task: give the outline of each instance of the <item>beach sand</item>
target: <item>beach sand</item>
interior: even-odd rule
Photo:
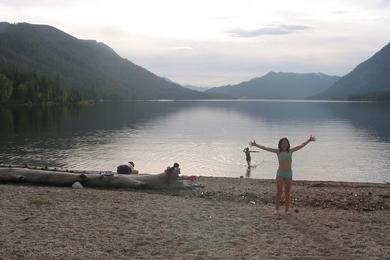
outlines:
[[[263,180],[201,177],[199,181],[204,187],[190,190],[172,191],[153,191],[149,190],[135,191],[96,189],[77,189],[40,186],[0,185],[0,259],[199,259],[314,259],[318,258],[333,259],[390,259],[390,185],[357,183],[295,181],[293,188],[293,207],[289,216],[283,213],[277,217],[273,213],[273,198],[275,190],[274,180]]]

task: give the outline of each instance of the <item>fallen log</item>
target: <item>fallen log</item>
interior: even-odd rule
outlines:
[[[166,172],[158,174],[148,175],[124,175],[113,173],[106,174],[108,173],[70,172],[59,171],[53,170],[33,169],[17,167],[0,167],[0,183],[25,183],[54,186],[72,186],[75,182],[79,182],[85,187],[96,187],[140,189],[144,188],[155,189],[183,188],[188,187],[179,181],[178,175],[180,174],[180,169],[173,169],[167,174]]]

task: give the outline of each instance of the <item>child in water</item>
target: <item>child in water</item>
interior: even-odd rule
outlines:
[[[275,153],[278,159],[279,165],[276,175],[276,181],[277,189],[275,199],[275,214],[279,214],[279,207],[282,194],[284,189],[286,203],[285,204],[285,210],[287,214],[289,209],[291,199],[290,194],[292,183],[293,172],[292,171],[292,154],[297,151],[303,148],[308,144],[315,141],[317,139],[313,136],[310,136],[307,140],[300,145],[294,147],[290,147],[290,143],[288,139],[284,137],[279,140],[277,148],[271,148],[258,144],[254,140],[250,142],[250,146],[253,146],[269,152]]]
[[[257,152],[259,151],[250,151],[248,147],[247,147],[245,148],[244,148],[243,152],[245,153],[246,159],[248,166],[249,168],[251,165],[251,157],[250,153]]]

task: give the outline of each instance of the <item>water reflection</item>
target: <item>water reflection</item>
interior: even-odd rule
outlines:
[[[382,103],[345,103],[338,106],[328,106],[328,111],[334,116],[343,120],[350,122],[354,127],[367,130],[374,136],[386,142],[390,142],[390,104]]]
[[[252,166],[247,166],[246,172],[245,175],[246,178],[251,178],[251,173],[253,168],[254,169],[258,166],[256,165],[250,165]]]
[[[295,146],[312,133],[318,135],[318,142],[294,155],[294,178],[299,179],[317,179],[367,181],[382,181],[388,179],[390,157],[387,152],[390,147],[390,106],[382,104],[358,103],[273,102],[257,101],[189,101],[187,102],[139,102],[105,103],[84,107],[30,107],[0,108],[0,160],[9,163],[47,164],[60,167],[109,170],[130,159],[134,160],[143,172],[158,172],[174,161],[179,161],[187,174],[240,177],[245,171],[245,176],[256,178],[274,178],[277,162],[273,154],[262,152],[253,154],[253,163],[259,167],[247,168],[241,149],[250,139],[255,138],[264,145],[275,146],[278,139],[282,136],[288,136]]]

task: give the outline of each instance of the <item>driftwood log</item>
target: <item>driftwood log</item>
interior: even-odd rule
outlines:
[[[144,188],[153,189],[180,188],[184,188],[187,186],[179,181],[178,176],[180,173],[180,169],[173,169],[167,174],[166,172],[158,174],[148,175],[126,175],[101,173],[95,172],[91,173],[85,172],[70,172],[51,170],[35,169],[16,167],[0,167],[0,183],[24,183],[44,185],[55,186],[71,186],[76,182],[80,182],[85,187],[96,187],[140,189]]]

